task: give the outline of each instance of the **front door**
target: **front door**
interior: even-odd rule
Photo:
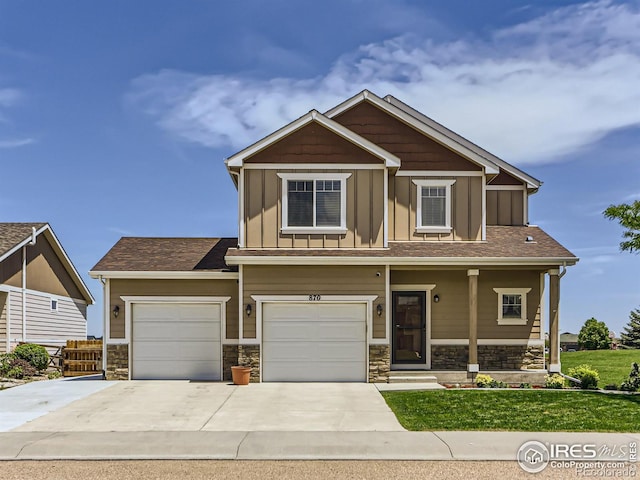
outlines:
[[[416,292],[402,291],[392,293],[393,303],[392,321],[393,329],[392,364],[426,364],[425,350],[426,334],[426,322],[425,313],[426,291]]]

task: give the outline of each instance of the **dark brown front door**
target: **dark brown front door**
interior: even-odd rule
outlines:
[[[406,292],[392,292],[393,306],[392,320],[393,330],[392,363],[399,364],[425,364],[425,349],[426,329],[425,312],[426,292]]]

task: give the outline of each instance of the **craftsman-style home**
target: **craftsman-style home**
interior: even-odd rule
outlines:
[[[325,381],[386,382],[394,372],[413,371],[474,373],[488,371],[535,373],[559,370],[559,285],[566,268],[579,260],[540,228],[529,223],[528,198],[539,190],[541,182],[453,132],[392,96],[381,98],[366,90],[324,113],[312,111],[225,160],[227,168],[238,192],[238,238],[122,238],[95,266],[90,275],[103,281],[105,294],[105,348],[107,378],[228,379],[232,364],[251,365],[253,381]],[[550,359],[544,362],[545,329],[550,332]]]

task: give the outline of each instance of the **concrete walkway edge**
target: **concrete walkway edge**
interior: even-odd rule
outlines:
[[[313,459],[326,460],[499,460],[514,461],[519,447],[526,441],[535,440],[546,443],[592,444],[609,447],[627,445],[631,442],[640,443],[640,434],[606,433],[492,432],[213,432],[209,431],[175,432],[22,432],[0,433],[0,460],[77,460],[130,459],[200,459],[293,460]],[[611,460],[601,455],[602,460]]]

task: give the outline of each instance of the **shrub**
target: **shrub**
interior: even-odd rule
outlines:
[[[476,383],[477,387],[482,388],[489,388],[494,380],[490,375],[482,374],[478,374],[476,377]]]
[[[599,376],[598,372],[589,365],[583,364],[576,367],[569,369],[568,375],[581,381],[580,388],[585,389],[596,389],[599,381]]]
[[[604,390],[618,390],[618,385],[614,383],[613,384],[609,384],[605,385]]]
[[[28,362],[20,358],[13,354],[6,354],[1,356],[0,357],[0,375],[9,378],[20,379],[32,376],[36,374],[36,369]]]
[[[623,382],[620,387],[620,390],[624,391],[633,392],[640,390],[640,369],[638,363],[634,362],[630,373],[628,379]]]
[[[525,382],[520,384],[519,388],[524,389],[531,389],[532,387],[533,386],[529,383]]]
[[[49,364],[49,355],[45,348],[40,345],[32,344],[22,344],[15,348],[13,353],[18,357],[26,361],[38,371],[45,370]]]
[[[545,375],[545,388],[552,389],[562,389],[564,386],[564,379],[561,375],[557,374],[551,375]]]
[[[497,381],[499,380],[492,379],[489,385],[490,388],[508,388],[508,384],[502,381]]]

